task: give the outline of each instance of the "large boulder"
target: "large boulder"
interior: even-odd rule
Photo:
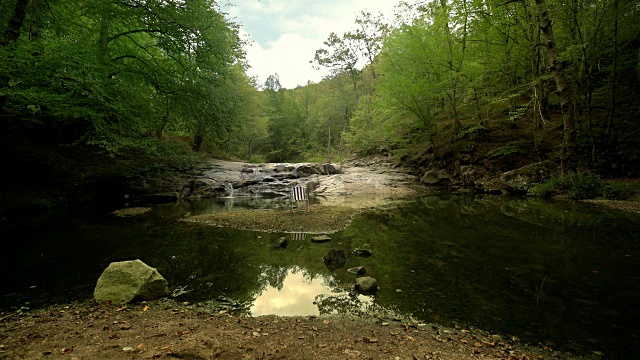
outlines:
[[[371,293],[377,291],[378,287],[377,280],[374,278],[367,276],[363,276],[365,277],[360,277],[356,279],[355,288],[358,292],[363,293]]]
[[[339,250],[331,249],[328,253],[324,255],[323,260],[326,264],[332,265],[336,265],[343,264],[346,262],[346,256],[344,250]]]
[[[549,178],[558,172],[559,168],[553,161],[549,160],[532,164],[510,171],[504,173],[500,176],[500,180],[508,184],[512,187],[518,190],[526,190],[534,184],[539,183]]]
[[[428,185],[434,185],[439,183],[440,181],[437,170],[432,169],[425,172],[420,181]]]
[[[158,273],[157,269],[151,267],[139,260],[134,260],[111,263],[103,272],[98,280],[94,293],[94,298],[99,302],[110,302],[114,304],[125,304],[137,299],[144,300],[150,300],[162,297],[166,295],[168,291],[168,282]]]
[[[300,166],[295,170],[295,173],[298,178],[307,177],[313,175],[322,175],[324,172],[321,164],[304,164]]]
[[[441,183],[441,182],[450,180],[450,176],[448,171],[444,169],[437,170],[433,169],[425,172],[425,173],[421,179],[421,183],[422,182],[428,185],[435,185]]]

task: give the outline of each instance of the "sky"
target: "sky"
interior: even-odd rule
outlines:
[[[269,75],[278,73],[282,87],[291,89],[299,85],[305,85],[308,81],[317,82],[329,73],[326,69],[314,70],[310,62],[314,57],[316,50],[323,47],[323,43],[332,31],[341,36],[345,32],[353,29],[357,14],[362,10],[367,10],[373,13],[381,12],[391,19],[394,7],[401,0],[227,0],[233,6],[223,6],[223,11],[227,12],[233,20],[241,25],[241,33],[250,36],[252,44],[246,48],[248,62],[251,67],[248,75],[257,76],[259,84],[263,84]]]

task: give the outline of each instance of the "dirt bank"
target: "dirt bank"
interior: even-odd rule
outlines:
[[[199,305],[179,304],[171,301],[159,300],[152,302],[121,307],[106,305],[96,305],[92,302],[76,303],[66,306],[53,306],[42,310],[0,317],[0,358],[5,359],[479,359],[574,359],[572,355],[556,351],[550,347],[528,346],[515,339],[471,329],[449,329],[438,325],[413,323],[407,320],[397,321],[390,319],[335,317],[238,317]]]

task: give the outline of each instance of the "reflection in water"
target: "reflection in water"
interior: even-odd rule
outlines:
[[[297,267],[287,269],[279,268],[274,272],[284,276],[279,279],[273,279],[274,273],[268,269],[260,277],[271,278],[266,286],[254,301],[250,311],[253,316],[269,315],[292,316],[301,316],[337,313],[340,309],[340,305],[328,306],[326,299],[341,299],[354,298],[361,308],[372,304],[371,298],[361,295],[356,295],[333,289],[328,284],[328,279],[321,275],[311,278],[305,270]],[[323,305],[321,310],[319,306],[319,302]]]
[[[515,335],[529,342],[548,341],[568,350],[605,352],[609,358],[633,358],[640,346],[640,308],[640,218],[576,203],[550,203],[534,200],[444,195],[426,196],[396,207],[391,206],[358,214],[348,228],[332,235],[332,241],[324,244],[311,243],[306,234],[276,234],[234,230],[175,221],[188,213],[193,215],[217,211],[232,211],[242,208],[288,209],[289,203],[283,199],[234,198],[187,201],[152,206],[152,211],[133,219],[116,218],[99,209],[53,214],[46,218],[0,221],[1,257],[0,272],[13,274],[0,278],[0,311],[78,298],[90,298],[97,278],[110,262],[139,258],[159,270],[169,282],[171,289],[184,288],[191,291],[177,298],[182,301],[205,301],[221,297],[252,303],[251,314],[308,315],[339,313],[376,313],[384,309],[426,321],[478,328],[502,334]],[[368,275],[376,278],[381,286],[373,298],[352,294],[355,276],[345,269],[364,265]],[[321,258],[331,249],[344,251],[347,259],[344,269],[327,270]],[[355,248],[371,249],[374,255],[365,259],[352,253]],[[272,244],[285,235],[290,243],[286,249],[274,249]]]

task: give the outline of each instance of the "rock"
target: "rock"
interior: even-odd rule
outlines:
[[[320,164],[303,164],[298,167],[295,171],[295,173],[298,178],[311,176],[312,175],[320,175],[324,174],[324,170]]]
[[[118,217],[131,217],[141,215],[150,211],[151,211],[151,208],[143,207],[135,207],[131,208],[126,208],[117,210],[112,212],[111,214]]]
[[[425,172],[425,173],[421,179],[421,183],[422,182],[428,185],[435,185],[440,183],[445,180],[449,181],[450,176],[448,171],[443,169],[437,170],[433,169]]]
[[[482,179],[488,177],[488,172],[484,167],[476,165],[470,165],[466,166],[461,166],[460,171],[462,179],[462,186],[475,186],[476,183]]]
[[[357,256],[364,257],[368,257],[372,256],[372,252],[370,250],[366,249],[361,249],[357,248],[359,249],[354,249],[352,253]]]
[[[423,176],[420,181],[428,185],[434,185],[438,183],[439,183],[438,174],[437,170],[427,170]]]
[[[139,260],[116,262],[111,263],[103,272],[98,280],[94,293],[94,298],[99,302],[105,302],[110,301],[114,304],[125,304],[137,299],[146,300],[152,300],[165,296],[168,291],[168,282],[158,273],[157,269],[151,267]]]
[[[281,237],[274,243],[273,247],[276,248],[286,248],[288,244],[288,241],[286,237]]]
[[[323,260],[324,261],[326,265],[343,265],[346,261],[346,256],[344,250],[337,250],[331,249],[328,253],[324,255]]]
[[[323,262],[330,264],[336,264],[345,263],[346,261],[346,256],[344,252],[344,250],[339,250],[331,249],[323,258]]]
[[[474,188],[488,194],[497,195],[507,195],[514,189],[510,185],[505,182],[498,179],[491,178],[487,178],[476,181]]]
[[[367,276],[363,276],[365,277],[360,277],[356,279],[355,287],[356,291],[360,292],[361,293],[369,293],[377,291],[378,287],[377,280],[374,278]]]
[[[359,266],[357,267],[351,268],[347,270],[347,272],[358,275],[364,275],[366,272],[365,268],[363,266]]]
[[[324,170],[324,174],[329,175],[337,174],[341,174],[342,173],[342,169],[338,166],[328,163],[324,164],[323,163]]]
[[[504,173],[500,176],[500,180],[508,184],[515,189],[525,191],[535,183],[540,183],[558,172],[558,166],[553,162],[549,160],[532,164],[510,171]]]
[[[323,243],[331,241],[331,238],[325,235],[321,235],[321,236],[312,237],[311,240],[311,242],[318,243]]]

